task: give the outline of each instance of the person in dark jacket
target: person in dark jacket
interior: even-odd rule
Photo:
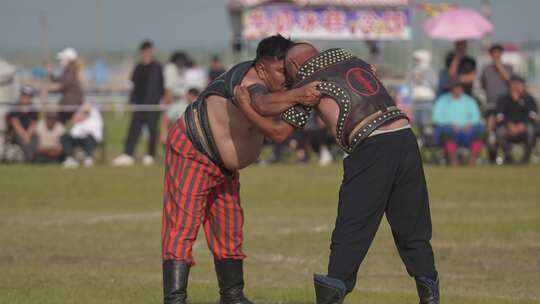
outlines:
[[[37,148],[38,139],[35,133],[38,117],[38,110],[33,106],[32,101],[35,91],[31,86],[24,85],[20,90],[20,94],[19,103],[15,104],[9,111],[6,117],[6,124],[8,128],[8,138],[12,139],[22,150],[26,161],[30,162],[34,160]]]
[[[153,43],[147,39],[141,44],[140,49],[141,61],[136,65],[131,78],[133,84],[133,88],[130,97],[130,102],[138,106],[143,105],[159,105],[165,92],[164,85],[164,81],[161,63],[154,59],[153,52]],[[118,166],[128,166],[134,164],[134,152],[143,127],[146,126],[149,132],[149,137],[147,154],[143,158],[143,165],[153,165],[156,152],[156,146],[159,134],[158,125],[160,112],[156,109],[137,109],[133,114],[128,133],[124,147],[124,153],[113,160],[113,165]]]
[[[513,163],[513,159],[511,153],[511,142],[520,142],[525,145],[524,154],[520,162],[524,164],[528,163],[535,144],[535,131],[537,112],[538,111],[536,102],[532,96],[527,92],[524,79],[518,76],[512,76],[510,83],[510,92],[499,97],[496,110],[498,123],[497,134],[497,140],[501,145],[504,151],[506,163]]]

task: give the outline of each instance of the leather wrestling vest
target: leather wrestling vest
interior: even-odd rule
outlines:
[[[222,96],[233,103],[234,91],[235,86],[239,85],[246,74],[253,65],[253,61],[247,61],[239,64],[233,67],[215,79],[208,85],[206,89],[201,92],[197,99],[187,107],[184,114],[184,118],[187,131],[187,135],[194,145],[196,149],[208,156],[213,162],[219,166],[223,165],[222,161],[210,128],[207,112],[207,98],[212,95]]]
[[[397,108],[394,101],[378,78],[373,73],[368,63],[354,56],[348,51],[341,49],[329,49],[311,58],[300,67],[293,88],[297,88],[314,81],[321,81],[319,89],[322,93],[334,99],[339,107],[339,114],[336,129],[337,142],[343,150],[349,153],[371,133],[385,123],[400,118],[407,118],[405,114]],[[296,105],[282,114],[282,118],[296,127],[304,127],[312,108]]]

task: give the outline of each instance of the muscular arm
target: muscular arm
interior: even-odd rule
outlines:
[[[262,117],[253,107],[249,93],[245,87],[237,87],[235,90],[235,96],[239,108],[249,121],[256,127],[266,136],[276,143],[281,143],[288,139],[295,129],[292,126],[280,119],[276,119],[273,117]]]
[[[291,107],[298,103],[308,106],[313,106],[317,104],[321,94],[317,88],[318,82],[313,82],[301,87],[282,92],[270,93],[266,92],[254,95],[251,91],[252,102],[253,108],[260,114],[264,116],[275,116],[281,114]]]
[[[263,94],[256,96],[253,101],[253,107],[256,111],[262,115],[267,116],[274,116],[279,114],[283,112],[292,106],[297,103],[296,90],[288,90],[290,91],[272,93],[268,94]]]

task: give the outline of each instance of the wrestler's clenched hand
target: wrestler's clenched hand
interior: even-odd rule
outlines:
[[[322,94],[318,88],[320,81],[315,81],[295,89],[296,101],[303,105],[312,107],[318,105],[320,101]]]

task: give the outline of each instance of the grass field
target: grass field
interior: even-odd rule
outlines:
[[[115,168],[100,166],[94,168],[68,171],[55,167],[4,166],[0,168],[0,303],[161,303],[161,274],[160,247],[162,167],[151,167]],[[434,228],[433,244],[441,277],[442,303],[540,303],[540,168],[531,167],[427,168]],[[258,303],[313,303],[311,276],[313,272],[325,272],[331,231],[334,221],[341,168],[337,165],[329,168],[310,166],[292,166],[253,167],[242,172],[242,192],[246,218],[245,235],[247,294]],[[347,303],[417,303],[414,283],[406,274],[395,249],[387,224],[384,220],[375,241],[361,269],[356,290],[347,298]],[[212,261],[202,233],[194,251],[197,263],[192,272],[189,289],[191,303],[217,303],[218,295]]]

